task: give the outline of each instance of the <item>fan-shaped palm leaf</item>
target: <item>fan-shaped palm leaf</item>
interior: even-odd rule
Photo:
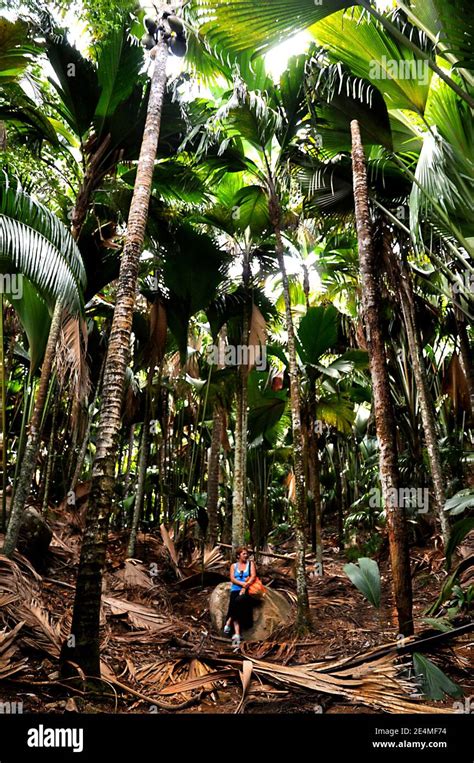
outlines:
[[[82,300],[82,292],[86,282],[84,269],[80,253],[68,230],[52,212],[22,191],[18,185],[12,185],[5,175],[0,181],[0,271],[4,273],[20,273],[28,278],[45,300],[51,304],[60,299],[72,312],[80,311]]]

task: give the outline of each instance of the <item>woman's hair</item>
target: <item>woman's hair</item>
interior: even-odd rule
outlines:
[[[238,559],[240,555],[243,551],[247,551],[249,554],[249,550],[247,546],[238,546],[235,550],[235,555],[237,559]]]

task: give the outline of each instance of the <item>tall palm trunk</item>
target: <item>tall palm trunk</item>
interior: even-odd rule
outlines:
[[[44,493],[42,503],[42,510],[43,516],[47,517],[49,505],[49,495],[51,483],[51,478],[54,470],[54,466],[56,458],[56,450],[55,446],[56,432],[56,426],[60,402],[60,397],[59,390],[57,390],[57,394],[53,403],[52,410],[50,436],[48,446],[48,451],[44,481]]]
[[[419,402],[421,416],[434,492],[435,511],[439,519],[445,547],[449,540],[450,529],[448,518],[444,510],[446,498],[444,485],[445,481],[443,475],[434,412],[434,406],[427,379],[417,322],[410,274],[405,265],[394,257],[390,257],[390,261],[396,261],[398,289],[402,310]]]
[[[233,498],[232,515],[232,545],[234,549],[245,543],[246,515],[246,494],[247,472],[247,438],[248,416],[248,393],[247,389],[248,377],[248,370],[241,365],[239,372],[236,396],[236,414],[234,460]]]
[[[127,555],[130,559],[134,556],[139,523],[143,505],[145,492],[145,486],[148,462],[149,450],[149,405],[148,398],[151,390],[147,390],[147,400],[141,438],[138,472],[137,488],[136,493],[129,541],[127,551]]]
[[[208,530],[208,544],[213,548],[218,539],[219,527],[218,510],[219,488],[220,462],[220,453],[224,423],[224,414],[222,409],[217,402],[214,407],[213,416],[213,423],[211,445],[208,466],[208,480],[207,503],[207,509],[209,521]]]
[[[134,443],[135,435],[135,424],[130,424],[129,435],[128,449],[127,460],[127,465],[125,474],[124,487],[124,497],[125,499],[129,497],[131,477],[131,468],[132,464]],[[160,470],[162,465],[160,464]]]
[[[301,635],[311,629],[311,623],[305,565],[307,516],[306,507],[306,493],[304,459],[304,449],[301,416],[301,407],[295,338],[288,278],[284,258],[284,247],[281,229],[281,220],[282,216],[281,207],[270,171],[269,172],[270,199],[269,204],[270,217],[275,233],[277,258],[282,279],[285,309],[289,366],[291,411],[296,502],[295,521],[295,535],[296,539],[295,560],[295,573],[297,589],[297,629]]]
[[[233,504],[232,513],[232,545],[234,550],[239,546],[245,543],[246,517],[247,469],[248,408],[248,367],[242,364],[238,370],[238,374],[236,398],[236,415],[234,461]],[[248,302],[246,301],[243,315],[242,346],[247,346],[249,341],[250,321],[250,314]],[[250,274],[248,256],[246,252],[244,261],[243,274],[243,281],[247,299]]]
[[[3,552],[6,556],[11,557],[16,547],[25,505],[28,497],[36,467],[37,458],[41,442],[41,425],[55,356],[61,328],[63,308],[60,300],[57,300],[52,320],[46,349],[41,371],[40,381],[38,386],[32,415],[29,424],[29,428],[26,446],[21,463],[21,468],[11,508],[9,520],[4,542]]]
[[[308,502],[311,513],[311,537],[312,549],[315,554],[320,576],[323,574],[323,568],[322,523],[322,515],[321,482],[320,477],[321,467],[319,455],[319,448],[317,428],[317,403],[315,379],[310,376],[309,385],[309,421],[308,444],[308,471],[310,494],[310,499]]]
[[[357,227],[362,295],[362,304],[372,385],[376,428],[380,451],[380,476],[387,521],[394,595],[400,633],[406,636],[413,633],[411,576],[405,510],[401,502],[393,497],[399,495],[399,477],[396,444],[396,430],[391,397],[382,325],[379,295],[380,291],[377,275],[377,263],[373,241],[369,208],[366,163],[358,122],[354,119],[351,123],[352,143],[352,157],[355,211]]]
[[[105,562],[109,520],[114,490],[115,456],[121,421],[121,411],[126,369],[129,361],[129,351],[132,321],[136,295],[139,261],[144,242],[165,91],[168,48],[165,40],[160,40],[156,48],[155,66],[151,84],[147,117],[138,165],[134,191],[129,214],[127,234],[122,258],[114,313],[104,373],[103,389],[89,504],[81,551],[70,637],[62,647],[61,659],[63,673],[69,673],[68,661],[76,662],[89,676],[100,676],[99,622],[102,576]]]
[[[461,310],[454,303],[454,313],[457,332],[458,335],[462,366],[465,374],[470,400],[470,424],[474,423],[474,374],[472,353],[467,330],[465,317]]]
[[[211,444],[208,463],[207,508],[208,517],[207,540],[208,545],[214,547],[218,540],[219,534],[219,510],[220,456],[222,439],[226,420],[224,410],[221,403],[218,399],[214,404]],[[225,325],[221,330],[218,337],[218,355],[219,361],[217,365],[218,370],[224,368],[222,360],[225,349],[225,341],[227,334]]]
[[[87,415],[87,421],[86,428],[77,459],[74,471],[70,484],[70,492],[75,490],[82,472],[89,444],[94,411],[100,394],[105,364],[105,357],[104,357],[98,379],[92,403],[88,408]]]

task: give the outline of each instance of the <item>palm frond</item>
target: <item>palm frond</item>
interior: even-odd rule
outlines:
[[[80,253],[69,231],[60,220],[43,205],[25,193],[18,184],[13,184],[5,174],[0,179],[0,270],[5,273],[21,273],[30,281],[50,305],[59,299],[74,312],[80,311],[82,300],[82,291],[86,284],[86,277]]]
[[[252,0],[192,0],[189,4],[189,12],[198,23],[200,32],[207,40],[208,44],[222,54],[230,57],[241,51],[250,51],[259,54],[278,44],[284,40],[306,29],[328,15],[356,4],[345,0],[327,0],[320,4],[315,4],[313,0],[259,0],[258,5]]]

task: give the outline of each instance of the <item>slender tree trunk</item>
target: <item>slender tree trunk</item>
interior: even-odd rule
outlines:
[[[60,401],[59,389],[57,395],[53,403],[50,436],[48,447],[48,452],[44,485],[44,492],[42,506],[42,510],[43,516],[47,516],[48,510],[50,486],[56,455],[55,445],[56,429],[57,418]]]
[[[88,409],[88,416],[86,430],[82,441],[80,450],[78,455],[75,470],[70,485],[70,491],[75,491],[76,487],[81,475],[90,439],[90,436],[94,411],[98,400],[101,389],[105,365],[105,357],[104,357],[95,392],[92,404]]]
[[[314,459],[311,452],[312,447],[311,428],[312,425],[310,419],[307,426],[304,421],[304,415],[302,421],[303,450],[304,458],[304,465],[306,482],[308,486],[307,495],[307,512],[308,514],[307,521],[312,552],[316,555],[316,509],[314,497]]]
[[[29,425],[29,429],[25,451],[22,459],[21,468],[11,508],[9,521],[4,542],[3,552],[6,556],[11,557],[16,547],[24,510],[31,486],[36,467],[37,458],[41,441],[41,424],[49,386],[53,364],[60,333],[63,309],[62,305],[59,300],[56,304],[51,324],[48,341],[42,366],[40,381],[37,390],[33,412]]]
[[[461,311],[454,304],[454,311],[455,319],[459,342],[459,346],[462,364],[466,379],[470,400],[470,421],[474,423],[474,379],[473,356],[466,327],[465,317]]]
[[[247,448],[247,425],[248,419],[247,372],[245,368],[240,367],[236,397],[236,415],[234,461],[233,501],[232,518],[232,545],[234,549],[245,543],[246,514]]]
[[[435,510],[440,523],[445,547],[448,543],[450,531],[449,521],[444,509],[446,498],[444,486],[445,482],[442,470],[434,412],[434,407],[427,380],[416,316],[410,275],[405,266],[397,260],[398,272],[399,293],[407,336],[410,354],[419,402],[421,415],[434,491]]]
[[[233,498],[232,493],[230,489],[228,489],[226,495],[226,496],[223,527],[221,535],[221,541],[222,543],[230,545],[232,540],[232,518]]]
[[[337,435],[334,444],[334,456],[333,460],[335,475],[335,483],[337,499],[337,517],[338,545],[340,550],[344,549],[344,519],[346,502],[345,477],[342,472],[342,464],[340,456],[338,440],[337,442]]]
[[[127,557],[131,558],[134,556],[139,523],[145,494],[145,485],[148,463],[149,441],[149,416],[148,414],[149,406],[147,402],[142,432],[140,450],[138,472],[137,488],[135,498],[134,507],[127,553]]]
[[[208,544],[213,548],[218,540],[219,527],[218,514],[219,486],[220,466],[220,453],[224,421],[223,411],[217,403],[214,407],[211,445],[208,466],[208,477],[207,508],[209,521],[208,530]]]
[[[248,366],[241,365],[238,370],[238,378],[236,398],[236,416],[234,460],[234,480],[232,526],[232,545],[234,550],[245,543],[246,514],[247,476],[248,399]],[[249,339],[250,320],[249,307],[247,302],[244,307],[242,339],[242,346],[248,345]],[[245,258],[243,280],[247,297],[248,293],[249,270],[248,265],[248,254]]]
[[[316,430],[317,423],[316,416],[317,407],[315,383],[312,379],[309,386],[310,402],[310,428],[309,437],[309,467],[310,483],[314,516],[314,550],[316,557],[316,561],[319,566],[319,574],[323,576],[323,556],[322,533],[322,509],[321,490],[320,471],[321,467],[319,455],[319,451],[318,434]]]
[[[377,276],[377,263],[373,242],[369,208],[366,166],[358,121],[354,119],[351,123],[352,143],[352,155],[355,211],[357,226],[362,294],[362,305],[373,390],[373,396],[376,428],[380,451],[380,475],[383,499],[386,513],[391,562],[393,587],[400,633],[406,636],[413,634],[411,575],[405,509],[399,500],[399,478],[396,445],[396,431],[382,329],[379,282]]]
[[[319,574],[323,575],[323,556],[322,533],[322,503],[321,499],[320,464],[317,435],[314,433],[310,435],[309,447],[310,473],[310,482],[314,508],[314,538],[316,562],[319,566]]]
[[[139,262],[145,235],[166,83],[166,68],[169,46],[161,39],[156,48],[155,66],[151,84],[148,111],[129,216],[126,240],[122,257],[115,307],[105,367],[101,406],[89,504],[79,566],[70,638],[63,644],[61,656],[62,670],[65,675],[70,672],[69,662],[75,662],[88,676],[100,676],[99,618],[100,612],[102,577],[105,563],[109,521],[114,489],[115,457],[121,422],[121,411],[126,370],[129,360],[129,350],[133,312],[135,304]]]
[[[90,207],[92,195],[97,188],[104,176],[104,172],[101,168],[105,157],[110,148],[111,136],[107,135],[102,142],[96,152],[89,157],[85,174],[80,188],[77,195],[75,205],[72,216],[72,234],[76,240],[79,238]]]
[[[125,476],[124,487],[124,496],[125,498],[129,497],[130,482],[131,472],[131,468],[133,456],[134,441],[135,435],[135,424],[131,424],[129,432],[128,454],[127,459],[127,464]]]
[[[295,511],[295,534],[296,538],[295,559],[295,571],[297,590],[297,631],[302,635],[311,628],[311,622],[307,587],[305,563],[307,514],[306,509],[306,491],[304,467],[304,450],[301,419],[301,408],[295,338],[288,278],[284,258],[284,247],[281,229],[281,207],[270,175],[271,194],[269,207],[270,215],[276,238],[276,251],[280,272],[282,277],[288,342],[291,412],[293,443],[293,455],[295,479],[296,504]]]

